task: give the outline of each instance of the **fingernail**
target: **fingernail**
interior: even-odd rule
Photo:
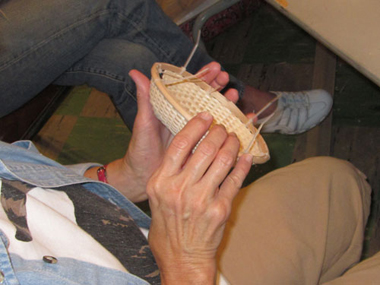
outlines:
[[[253,155],[249,154],[246,154],[245,157],[246,162],[250,164],[254,163],[253,162]]]
[[[197,115],[202,119],[207,121],[211,119],[212,119],[212,115],[210,113],[206,112],[202,112]]]

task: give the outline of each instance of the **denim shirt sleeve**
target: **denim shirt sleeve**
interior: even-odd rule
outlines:
[[[47,263],[42,260],[26,260],[15,254],[9,254],[7,249],[8,245],[8,241],[5,235],[0,230],[0,284],[9,285],[30,284],[49,285],[53,284],[58,285],[66,285],[79,284],[83,285],[104,284],[124,284],[149,285],[146,281],[136,276],[129,273],[107,268],[93,264],[69,258],[59,258],[57,263]]]
[[[66,285],[79,284],[83,285],[106,284],[123,284],[148,285],[149,283],[142,279],[130,273],[124,272],[69,258],[59,258],[57,263],[47,263],[42,260],[26,260],[15,254],[11,254],[12,263],[15,268],[17,268],[16,275],[19,283],[8,283],[11,284],[20,284],[57,285]]]
[[[101,182],[92,180],[83,176],[84,171],[90,167],[98,165],[93,163],[87,164],[81,164],[74,166],[66,167],[40,154],[35,147],[30,141],[20,141],[11,145],[0,141],[0,177],[8,179],[22,181],[43,188],[54,188],[68,185],[81,184],[87,189],[116,205],[128,211],[139,227],[145,228],[149,228],[150,224],[150,218],[136,206],[112,186]]]
[[[101,166],[101,164],[97,163],[80,163],[82,164],[66,165],[65,166],[70,169],[74,172],[81,176],[83,176],[85,172],[89,169],[93,167]]]
[[[0,276],[1,280],[0,284],[15,285],[16,285],[20,284],[13,269],[13,266],[9,255],[7,250],[9,243],[8,245],[8,240],[6,236],[4,235],[2,231],[0,231],[0,238],[1,236],[0,245]]]

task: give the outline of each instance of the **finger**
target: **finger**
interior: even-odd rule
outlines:
[[[220,90],[222,89],[228,84],[229,80],[229,74],[227,72],[223,71],[221,71],[217,76],[214,81],[215,82],[217,86],[214,87],[220,86]]]
[[[258,119],[255,113],[249,113],[245,115],[247,116],[246,117],[251,120],[253,124],[256,124],[258,120]]]
[[[228,137],[225,142],[223,146],[219,151],[217,155],[212,164],[203,178],[201,183],[207,185],[211,189],[217,189],[224,180],[231,169],[235,163],[238,153],[240,144],[235,134],[231,133]],[[216,193],[213,192],[209,194],[212,196]]]
[[[224,126],[216,125],[210,131],[207,135],[202,141],[197,148],[194,153],[188,161],[186,165],[182,174],[187,180],[191,180],[193,182],[198,182],[202,178],[209,167],[212,163],[228,136],[226,130]]]
[[[252,155],[248,154],[243,154],[239,159],[234,168],[231,172],[226,178],[223,182],[220,188],[218,195],[219,199],[226,199],[231,202],[242,186],[244,180],[248,174],[250,169],[252,165]]]
[[[143,111],[147,109],[147,110],[151,110],[152,108],[150,103],[149,100],[150,81],[149,80],[145,75],[140,72],[136,70],[131,70],[129,73],[130,77],[132,78],[136,85],[138,106],[139,110]]]
[[[138,110],[134,125],[134,132],[137,129],[144,132],[152,132],[153,130],[157,131],[161,126],[161,124],[154,114],[153,108],[150,102],[150,81],[145,75],[140,72],[136,70],[132,70],[128,73],[136,85],[136,93],[138,106]]]
[[[221,90],[222,89],[228,84],[229,80],[229,76],[227,72],[223,71],[221,71],[221,66],[219,63],[215,62],[211,62],[205,66],[199,71],[201,71],[205,69],[208,69],[207,73],[203,74],[201,77],[202,81],[203,80],[207,83],[214,88],[217,88],[217,90]]]
[[[165,154],[162,166],[163,171],[167,172],[168,176],[176,173],[180,170],[190,154],[192,150],[195,146],[208,130],[211,124],[213,119],[211,115],[206,112],[202,112],[189,121],[181,131],[174,137]]]
[[[239,99],[239,95],[237,90],[230,88],[232,89],[228,89],[224,94],[225,97],[229,100],[236,104]]]
[[[209,84],[213,82],[218,74],[220,73],[221,69],[221,67],[219,63],[215,62],[212,62],[208,64],[201,68],[199,72],[204,71],[202,70],[208,69],[208,71],[206,73],[202,74],[200,78]]]

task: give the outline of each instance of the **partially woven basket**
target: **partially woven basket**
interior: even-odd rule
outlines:
[[[247,124],[248,118],[231,102],[205,82],[180,68],[166,63],[155,63],[151,70],[152,75],[150,93],[150,98],[155,114],[160,121],[175,135],[185,126],[187,122],[197,114],[204,111],[208,112],[213,116],[214,120],[213,124],[220,124],[224,126],[228,132],[234,132],[240,141],[240,145],[239,156],[246,152],[253,154],[253,164],[262,164],[269,160],[269,150],[264,140],[255,127],[251,124]]]

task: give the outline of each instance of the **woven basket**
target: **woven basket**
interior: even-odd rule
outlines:
[[[213,124],[223,124],[228,132],[234,132],[240,141],[239,157],[248,148],[258,130],[251,124],[246,125],[248,118],[231,102],[226,99],[223,95],[216,91],[211,92],[212,87],[200,79],[196,78],[186,71],[182,72],[181,68],[165,63],[155,63],[151,70],[152,75],[150,93],[150,98],[155,114],[160,121],[175,135],[185,126],[187,122],[197,114],[204,111],[208,111],[214,118]],[[270,157],[268,148],[262,136],[258,134],[252,145],[247,152],[253,155],[253,164],[260,164],[268,161]]]

